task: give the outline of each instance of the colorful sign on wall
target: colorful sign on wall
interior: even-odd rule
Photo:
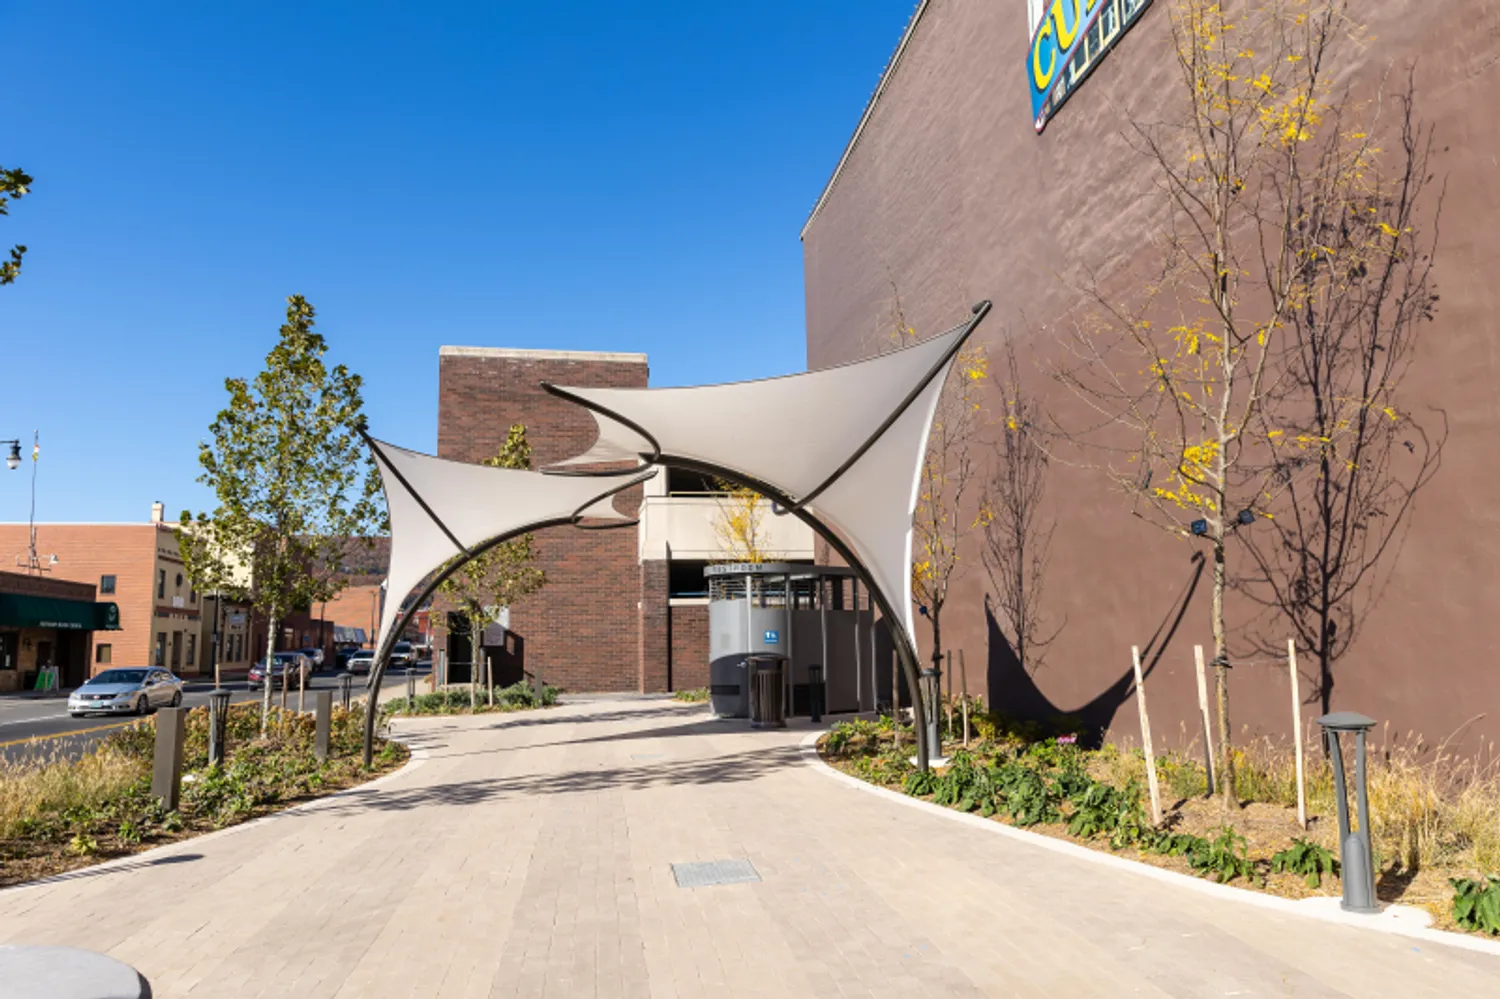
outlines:
[[[1026,64],[1035,129],[1040,134],[1051,118],[1125,32],[1134,24],[1151,0],[1052,0],[1034,30]]]

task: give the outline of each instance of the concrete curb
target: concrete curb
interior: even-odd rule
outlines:
[[[1364,930],[1402,936],[1431,943],[1500,957],[1500,941],[1434,929],[1429,926],[1431,918],[1427,912],[1410,906],[1387,905],[1379,915],[1363,916],[1342,911],[1336,897],[1294,900],[1222,884],[1137,862],[1126,858],[941,806],[859,780],[828,765],[817,751],[816,740],[825,732],[818,731],[807,734],[798,745],[805,762],[814,770],[830,778],[886,800],[1072,858],[1128,872],[1219,899],[1304,918],[1310,918]]]
[[[83,876],[93,876],[117,868],[138,865],[185,852],[203,843],[229,836],[293,815],[314,811],[355,793],[367,791],[409,774],[426,762],[430,755],[426,749],[410,749],[408,763],[398,770],[363,783],[279,811],[253,820],[153,848],[137,853],[40,879],[0,889],[0,896],[57,884]],[[393,733],[389,738],[394,741],[403,741]]]

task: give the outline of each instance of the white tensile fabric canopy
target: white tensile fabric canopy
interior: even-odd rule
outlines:
[[[589,408],[599,427],[599,439],[587,453],[551,467],[558,472],[577,465],[625,460],[716,469],[793,503],[839,534],[860,561],[911,640],[915,635],[911,594],[912,522],[928,435],[942,388],[959,348],[988,309],[981,304],[970,322],[910,347],[837,367],[765,380],[696,387],[648,389],[546,387],[555,394]]]
[[[440,459],[369,439],[383,482],[391,528],[391,547],[386,596],[376,648],[390,638],[390,628],[400,615],[405,598],[436,570],[454,558],[484,547],[486,543],[542,527],[588,519],[628,522],[635,518],[617,512],[612,503],[613,494],[651,476],[637,471],[611,478],[563,478],[526,470],[498,468]]]

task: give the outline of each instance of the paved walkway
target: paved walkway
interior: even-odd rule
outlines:
[[[84,945],[139,967],[161,997],[814,996],[1179,997],[1246,996],[1450,997],[1500,995],[1500,958],[1261,910],[1048,851],[847,787],[801,760],[799,731],[754,733],[666,701],[573,704],[544,713],[403,722],[426,759],[391,780],[301,811],[52,884],[0,892],[0,942]],[[762,882],[692,889],[676,887],[670,864],[736,858],[753,861]]]

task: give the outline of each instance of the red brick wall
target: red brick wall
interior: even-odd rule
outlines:
[[[665,560],[650,560],[639,563],[638,613],[639,617],[639,689],[643,692],[666,692],[670,685],[671,656],[668,610],[669,576],[669,563]]]
[[[625,691],[640,689],[637,534],[633,527],[599,532],[554,527],[535,535],[535,548],[549,584],[539,593],[512,608],[511,627],[526,639],[527,669],[538,671],[545,681],[573,691]],[[497,453],[512,423],[526,424],[537,467],[583,453],[596,437],[593,419],[582,409],[543,393],[539,381],[582,386],[645,387],[648,371],[644,355],[582,355],[519,356],[445,347],[440,356],[438,453],[444,458],[476,462]],[[639,489],[616,497],[616,509],[633,512],[640,505]]]
[[[95,632],[94,642],[111,644],[113,666],[147,666],[151,661],[153,637],[152,617],[155,601],[156,527],[150,524],[130,525],[74,524],[38,524],[37,529],[38,553],[59,555],[59,562],[45,576],[50,579],[69,580],[97,587],[103,574],[116,575],[116,593],[96,595],[93,599],[119,605],[121,631]],[[13,555],[27,552],[29,527],[24,524],[0,524],[0,557],[13,561]],[[88,649],[89,665],[93,669],[93,648]]]
[[[671,664],[671,689],[684,690],[707,687],[709,683],[709,610],[706,604],[670,606]]]

